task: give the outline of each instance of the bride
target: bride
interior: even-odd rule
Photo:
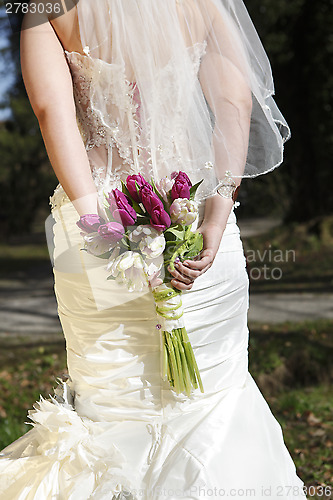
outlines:
[[[38,119],[47,152],[60,184],[51,198],[52,230],[48,236],[54,268],[56,298],[66,343],[69,378],[62,380],[50,399],[41,398],[28,415],[34,427],[0,453],[0,498],[8,500],[165,499],[171,500],[229,496],[278,499],[307,498],[278,424],[248,370],[248,282],[244,253],[235,214],[237,192],[242,179],[269,172],[282,163],[283,144],[290,136],[289,128],[272,97],[274,90],[269,62],[243,3],[239,0],[79,0],[61,16],[26,13],[21,34],[22,73],[31,105]],[[183,171],[193,185],[203,180],[195,195],[199,213],[191,229],[203,235],[203,251],[170,269],[174,289],[182,292],[183,317],[205,390],[193,389],[189,395],[175,390],[160,374],[160,330],[152,292],[164,278],[156,270],[149,275],[149,287],[131,292],[119,282],[109,279],[104,260],[82,251],[83,237],[77,222],[86,216],[105,217],[103,195],[120,188],[129,175],[138,181],[154,179],[161,190]]]

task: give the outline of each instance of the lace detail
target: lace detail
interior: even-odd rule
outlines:
[[[105,128],[97,112],[91,107],[90,102],[92,77],[94,70],[91,59],[76,52],[71,52],[65,51],[65,52],[71,71],[73,83],[73,90],[76,108],[78,126],[87,151],[94,147],[98,147],[107,143],[107,136]]]
[[[98,190],[121,185],[120,180],[125,180],[128,175],[140,172],[152,174],[152,154],[158,162],[168,164],[173,163],[176,169],[184,165],[185,151],[179,144],[186,144],[184,133],[184,112],[180,102],[175,110],[175,115],[172,123],[163,121],[163,108],[160,115],[163,140],[158,141],[154,151],[149,150],[145,144],[150,144],[149,137],[144,137],[141,126],[140,105],[140,94],[136,83],[128,81],[124,75],[124,70],[122,66],[91,57],[88,48],[85,55],[75,52],[64,51],[66,56],[72,76],[78,127],[89,156],[90,150],[104,146],[108,153],[108,168],[94,165],[91,161],[92,176]],[[172,103],[174,79],[171,70],[172,66],[169,62],[161,72],[159,83],[159,90]],[[206,50],[207,43],[205,40],[188,47],[194,78],[198,73],[200,61]],[[69,200],[59,184],[50,200],[52,208]],[[116,155],[118,161],[113,161]],[[92,85],[93,78],[96,84]]]
[[[189,48],[190,52],[190,55],[192,59],[194,72],[196,75],[198,72],[200,67],[201,59],[204,55],[206,51],[207,46],[207,42],[205,39],[203,42],[199,42],[195,44]]]
[[[107,63],[101,59],[94,59],[89,56],[83,55],[78,52],[69,52],[64,50],[71,70],[73,81],[73,88],[79,126],[87,151],[102,144],[115,145],[118,149],[119,155],[128,163],[133,165],[131,135],[130,125],[126,130],[122,128],[119,118],[105,122],[105,118],[95,106],[94,98],[95,92],[91,87],[92,75],[97,71],[100,75],[101,90],[105,87],[110,91],[104,97],[106,109],[116,108],[124,113],[133,117],[133,125],[138,149],[141,150],[145,148],[140,142],[140,129],[138,118],[139,97],[136,85],[124,78],[121,66]],[[193,65],[194,74],[198,72],[201,58],[205,52],[207,45],[206,39],[189,47],[188,48]],[[138,99],[134,100],[134,94]],[[165,69],[168,70],[168,64]]]

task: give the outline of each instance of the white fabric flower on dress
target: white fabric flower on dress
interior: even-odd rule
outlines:
[[[84,498],[92,498],[101,500],[107,498],[114,498],[123,489],[128,492],[127,499],[134,498],[129,493],[136,490],[138,483],[138,476],[135,472],[130,476],[130,466],[126,457],[113,441],[118,431],[114,422],[97,422],[86,417],[79,415],[67,396],[71,393],[73,388],[71,382],[62,381],[63,387],[55,392],[55,396],[45,400],[41,395],[39,401],[35,402],[34,409],[28,411],[28,417],[31,421],[32,430],[20,438],[22,450],[17,461],[22,460],[22,470],[33,470],[36,475],[42,474],[46,481],[41,481],[45,495],[40,496],[40,485],[36,482],[29,491],[35,493],[30,498],[53,498],[54,489],[51,483],[63,485],[64,498]],[[64,401],[59,403],[58,398]]]

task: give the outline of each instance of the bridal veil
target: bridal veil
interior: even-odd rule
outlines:
[[[195,182],[204,179],[197,194],[197,199],[203,199],[215,193],[228,170],[239,184],[242,177],[254,177],[271,171],[282,163],[284,142],[290,137],[289,127],[273,99],[274,87],[270,63],[245,6],[241,0],[97,0],[80,0],[77,5],[81,42],[87,55],[109,65],[110,73],[96,69],[91,75],[90,100],[93,108],[100,116],[104,127],[114,128],[114,122],[108,122],[108,117],[114,116],[116,105],[119,130],[131,127],[136,143],[133,151],[133,162],[136,170],[158,179],[177,170],[184,170]],[[112,102],[104,97],[125,83],[135,85],[137,89],[138,112],[132,123],[126,102]],[[198,63],[192,64],[196,55]]]

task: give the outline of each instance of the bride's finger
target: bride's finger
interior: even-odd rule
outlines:
[[[210,262],[201,272],[201,274],[204,274],[209,268],[210,270],[211,265],[212,267],[212,262]]]
[[[197,261],[191,260],[187,260],[183,262],[183,265],[191,269],[196,270],[202,271],[212,260],[212,259],[211,255],[204,255]]]
[[[193,284],[193,282],[189,283],[190,284],[185,284],[184,282],[173,279],[172,281],[171,279],[171,284],[176,288],[182,291],[183,290],[189,290],[192,288]]]
[[[184,283],[187,284],[193,283],[193,282],[195,278],[192,278],[181,273],[176,269],[174,271],[170,271],[170,272],[174,279],[176,279],[176,280]]]
[[[191,278],[192,280],[197,278],[201,273],[201,271],[199,270],[194,270],[187,266],[185,266],[180,262],[176,263],[175,262],[175,267],[177,271],[178,271],[185,276]]]

